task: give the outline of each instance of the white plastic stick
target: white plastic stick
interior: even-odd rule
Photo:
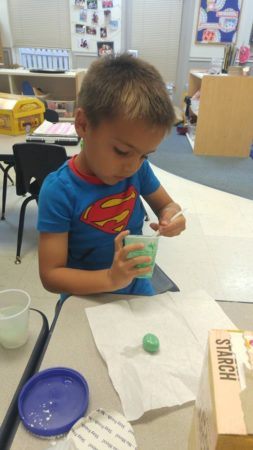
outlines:
[[[170,222],[173,221],[181,215],[182,215],[186,212],[186,208],[183,209],[179,211],[170,218]],[[160,234],[160,232],[158,229],[155,234],[157,236],[161,235]]]

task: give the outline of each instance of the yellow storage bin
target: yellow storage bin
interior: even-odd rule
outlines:
[[[19,95],[0,93],[0,134],[15,135],[26,134],[27,131],[32,131],[40,125],[43,121],[45,108],[43,103],[35,97],[27,97]]]

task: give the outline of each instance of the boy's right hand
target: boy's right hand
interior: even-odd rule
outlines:
[[[125,287],[131,283],[133,279],[140,275],[150,272],[151,268],[150,266],[143,268],[135,267],[140,264],[151,262],[151,258],[148,256],[140,256],[131,258],[127,258],[128,253],[132,251],[139,250],[144,248],[144,244],[133,244],[124,246],[124,239],[129,233],[129,231],[123,231],[116,236],[115,241],[115,248],[113,264],[112,265],[108,272],[112,285],[112,290],[120,289]]]

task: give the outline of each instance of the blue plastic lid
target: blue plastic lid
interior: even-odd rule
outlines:
[[[72,369],[61,367],[57,367],[44,370],[31,377],[21,390],[18,401],[19,415],[25,427],[32,433],[42,437],[48,437],[60,435],[68,432],[76,421],[83,416],[87,409],[89,397],[89,390],[87,382],[80,373]]]

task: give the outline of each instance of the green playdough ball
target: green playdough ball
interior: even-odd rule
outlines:
[[[143,338],[143,347],[145,351],[152,353],[154,353],[158,351],[160,346],[159,339],[154,334],[148,333]]]

